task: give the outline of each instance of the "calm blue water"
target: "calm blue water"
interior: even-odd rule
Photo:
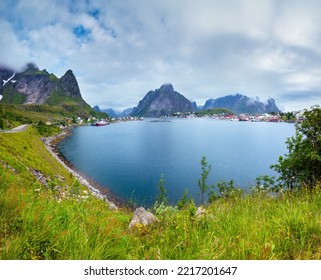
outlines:
[[[286,153],[286,139],[295,134],[294,124],[282,123],[248,122],[237,122],[207,119],[203,119],[177,119],[166,122],[153,122],[149,120],[119,123],[101,127],[81,127],[74,129],[72,135],[59,144],[59,150],[73,165],[99,183],[109,188],[112,193],[124,199],[132,197],[140,204],[149,206],[157,194],[159,180],[162,174],[166,181],[165,185],[171,203],[175,203],[182,195],[186,188],[197,199],[199,192],[198,182],[201,172],[200,159],[206,155],[208,163],[213,167],[207,182],[213,184],[221,180],[233,180],[238,187],[247,188],[260,174],[276,175],[269,167],[277,161],[279,156]]]

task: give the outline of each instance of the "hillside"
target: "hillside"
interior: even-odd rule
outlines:
[[[186,197],[182,197],[179,207],[159,205],[150,209],[157,217],[159,222],[149,227],[140,226],[129,231],[128,226],[132,216],[132,212],[123,208],[113,212],[105,202],[92,196],[77,180],[58,163],[46,149],[38,133],[30,126],[25,132],[7,134],[0,133],[0,195],[0,259],[61,259],[65,260],[144,259],[266,259],[321,259],[321,231],[319,214],[321,195],[319,188],[309,192],[287,193],[274,197],[258,188],[246,195],[236,193],[224,196],[207,205],[204,215],[197,217],[195,204]]]
[[[202,109],[205,110],[216,108],[224,108],[229,109],[234,112],[239,114],[242,113],[255,114],[259,114],[275,112],[280,112],[276,104],[274,99],[269,99],[266,103],[262,102],[257,99],[253,99],[241,94],[237,94],[231,95],[214,99],[208,99]]]
[[[158,117],[162,116],[171,115],[177,112],[190,112],[194,111],[194,107],[192,103],[182,95],[174,90],[173,86],[170,84],[163,84],[160,88],[153,91],[149,91],[145,96],[133,110],[131,114],[132,116],[143,117]]]
[[[79,87],[76,79],[72,71],[68,70],[60,79],[53,74],[49,74],[46,70],[40,70],[36,65],[29,63],[23,71],[16,73],[7,69],[0,69],[1,74],[0,75],[4,77],[8,77],[13,72],[12,76],[1,87],[1,91],[3,96],[2,103],[21,104],[35,104],[42,105],[40,104],[58,105],[69,102],[74,102],[81,106],[87,106],[86,102],[82,99]]]
[[[68,70],[60,79],[53,74],[49,74],[46,70],[40,70],[35,64],[28,64],[23,71],[16,73],[12,70],[4,68],[0,68],[0,76],[3,81],[0,87],[0,94],[2,98],[0,102],[2,109],[0,113],[0,117],[5,123],[14,122],[35,122],[40,120],[45,121],[58,122],[70,118],[76,117],[87,118],[91,116],[100,117],[107,117],[106,114],[97,112],[90,107],[83,99],[76,78],[71,70]]]

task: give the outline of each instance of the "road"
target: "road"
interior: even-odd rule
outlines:
[[[24,131],[29,125],[27,124],[23,124],[25,125],[21,125],[17,127],[12,129],[13,130],[4,130],[1,132],[8,133],[14,133]]]

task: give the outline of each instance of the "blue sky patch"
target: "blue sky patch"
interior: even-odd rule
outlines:
[[[90,36],[91,32],[91,30],[90,29],[86,29],[83,25],[79,25],[77,26],[73,29],[73,33],[77,38],[82,39],[86,39]]]
[[[100,9],[97,9],[95,8],[91,10],[88,12],[88,16],[89,15],[94,18],[98,20],[101,12]]]

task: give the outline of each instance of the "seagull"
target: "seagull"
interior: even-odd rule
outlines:
[[[0,102],[1,100],[3,97],[4,96],[0,95]]]
[[[15,73],[7,80],[3,80],[3,86],[7,83],[14,77],[16,73]]]

